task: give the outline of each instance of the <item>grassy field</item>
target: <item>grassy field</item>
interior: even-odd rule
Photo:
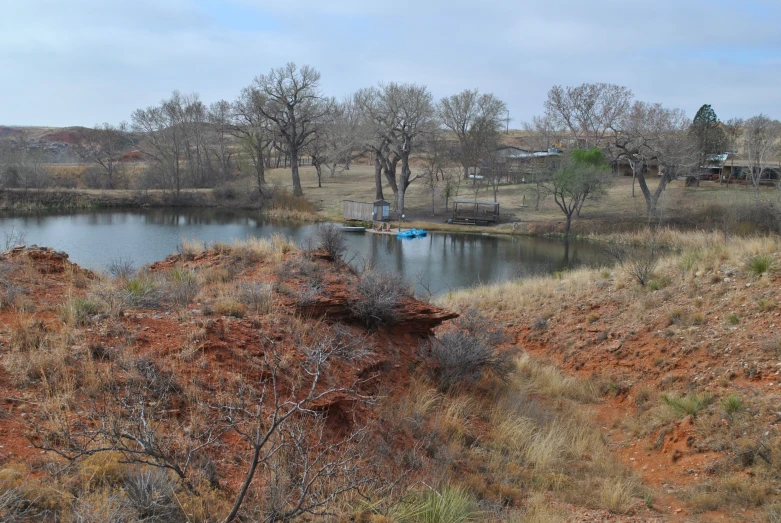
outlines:
[[[405,210],[407,225],[434,230],[504,233],[554,234],[563,232],[564,216],[551,197],[543,198],[536,209],[535,185],[529,184],[507,184],[499,187],[497,196],[503,222],[497,226],[485,227],[449,225],[445,222],[452,216],[452,200],[493,201],[493,190],[489,185],[475,186],[468,182],[463,182],[456,197],[452,198],[447,209],[439,186],[433,200],[433,214],[431,190],[421,180],[417,180],[407,189]],[[716,182],[702,180],[699,187],[684,187],[683,182],[675,180],[670,184],[658,202],[659,215],[656,219],[666,225],[688,230],[699,229],[713,230],[723,228],[725,217],[732,214],[736,225],[748,218],[741,215],[747,209],[756,209],[754,191],[744,185],[720,185]],[[312,219],[339,221],[343,218],[343,200],[373,201],[375,197],[373,166],[355,163],[350,170],[331,177],[325,173],[319,188],[315,168],[307,166],[299,169],[305,198],[312,203],[319,216],[313,217],[309,208],[301,208],[292,201],[290,169],[270,169],[266,175],[268,183],[281,189],[276,192],[284,201],[274,203],[277,212],[281,203],[285,212],[304,213]],[[580,216],[573,220],[572,233],[581,236],[596,234],[637,231],[648,224],[645,201],[638,186],[633,187],[632,178],[620,177],[615,179],[606,196],[600,200],[586,202]],[[257,207],[248,198],[255,186],[254,178],[247,173],[232,182],[232,197],[219,196],[224,189],[187,189],[182,192],[189,196],[183,205]],[[133,195],[141,192],[130,190],[92,190],[80,188],[74,190],[96,206],[133,206]],[[59,180],[70,180],[72,186],[83,187],[84,165],[58,165],[52,167],[52,174]],[[778,208],[781,203],[781,193],[774,187],[762,187],[759,193],[763,209]],[[164,191],[144,191],[146,204],[164,203]],[[387,182],[383,188],[384,197],[393,203],[393,194]],[[134,186],[133,179],[141,166],[136,165],[130,173],[129,186]],[[658,180],[648,179],[652,191]],[[763,230],[778,228],[765,225]],[[748,220],[757,221],[755,215]],[[758,232],[753,229],[742,232]]]
[[[711,228],[715,224],[698,221],[715,219],[709,209],[754,203],[754,192],[744,186],[732,185],[728,186],[709,181],[700,182],[700,187],[686,188],[682,181],[673,181],[658,202],[662,220],[694,228]],[[573,232],[581,234],[620,230],[630,230],[647,223],[645,201],[639,188],[635,187],[636,196],[632,198],[632,179],[627,177],[616,178],[606,197],[598,201],[589,201],[584,205],[581,216],[573,221]],[[328,219],[338,220],[342,218],[342,200],[373,201],[375,196],[373,167],[365,165],[354,165],[351,169],[331,178],[324,175],[322,187],[318,187],[314,167],[302,167],[301,176],[305,197],[315,204],[322,215]],[[483,228],[497,232],[512,232],[514,222],[518,222],[519,232],[558,232],[563,224],[563,215],[551,197],[540,201],[539,209],[535,209],[534,185],[529,184],[501,185],[498,194],[503,223],[496,227]],[[445,209],[444,200],[438,193],[435,198],[435,214],[431,212],[431,192],[418,179],[407,190],[405,211],[408,221],[434,228],[464,228],[456,226],[446,226],[445,222],[451,215],[451,211]],[[268,181],[285,186],[290,186],[290,169],[274,169],[267,174]],[[781,196],[776,189],[763,187],[760,192],[763,201],[773,203],[781,202]],[[475,192],[471,184],[463,183],[457,199],[475,200]],[[493,201],[492,187],[486,185],[478,190],[476,198],[480,201]],[[383,189],[385,199],[392,200],[394,194],[386,183]],[[651,190],[655,188],[656,180],[648,179]],[[474,232],[475,227],[466,227]]]

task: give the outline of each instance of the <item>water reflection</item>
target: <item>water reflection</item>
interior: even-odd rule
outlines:
[[[315,243],[311,240],[316,234],[316,226],[268,220],[256,214],[219,209],[151,209],[130,211],[111,211],[14,217],[0,215],[0,240],[13,227],[25,233],[28,244],[46,245],[69,253],[72,260],[86,267],[101,269],[120,257],[133,260],[137,266],[162,259],[174,251],[183,238],[199,239],[205,243],[222,242],[277,233],[290,237],[297,243]],[[605,261],[593,244],[583,242],[521,237],[493,236],[478,234],[432,234],[422,239],[400,240],[393,235],[361,234],[347,234],[348,257],[356,267],[377,267],[400,272],[421,291],[426,287],[436,294],[481,283],[553,272],[580,265]]]

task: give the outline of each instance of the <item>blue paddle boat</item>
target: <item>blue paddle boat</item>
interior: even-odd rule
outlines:
[[[405,231],[400,231],[397,233],[397,237],[402,238],[418,238],[427,236],[427,231],[413,228]]]

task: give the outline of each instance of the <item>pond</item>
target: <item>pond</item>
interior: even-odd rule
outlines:
[[[176,251],[183,238],[200,240],[206,243],[218,241],[224,242],[256,236],[268,236],[277,233],[288,236],[299,244],[316,235],[317,225],[272,221],[252,213],[209,209],[153,209],[149,210],[122,210],[17,216],[0,214],[0,243],[14,232],[23,234],[25,243],[51,247],[69,254],[72,261],[90,269],[103,270],[112,262],[120,259],[131,260],[136,267],[163,259]],[[530,237],[518,237],[457,233],[430,233],[427,237],[409,240],[368,233],[345,233],[348,244],[347,259],[357,266],[373,266],[402,273],[409,282],[415,284],[418,295],[439,295],[456,289],[535,274],[550,273],[586,264],[596,264],[605,260],[597,246],[587,242]]]

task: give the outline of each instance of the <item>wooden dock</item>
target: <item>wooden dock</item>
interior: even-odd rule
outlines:
[[[366,232],[376,234],[391,235],[396,236],[399,231],[398,227],[397,229],[386,230],[366,229]]]

